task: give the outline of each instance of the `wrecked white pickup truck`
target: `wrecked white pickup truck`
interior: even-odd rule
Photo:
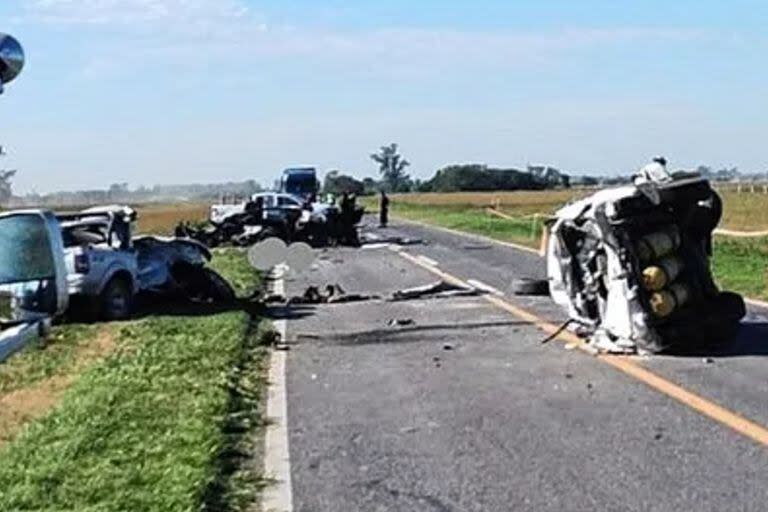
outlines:
[[[556,212],[547,243],[547,269],[551,296],[590,337],[590,343],[598,350],[617,353],[654,352],[683,347],[701,347],[726,340],[734,334],[746,309],[740,295],[719,291],[713,280],[709,264],[712,248],[712,233],[722,214],[722,201],[706,180],[696,175],[667,175],[664,159],[659,159],[642,170],[631,185],[603,190],[566,206]]]
[[[230,301],[234,299],[234,291],[224,279],[206,265],[212,256],[208,248],[193,239],[147,236],[132,237],[133,224],[137,217],[136,211],[127,206],[117,205],[91,208],[75,213],[57,215],[62,235],[67,276],[68,291],[73,303],[90,317],[111,320],[123,319],[130,316],[135,296],[140,293],[152,293],[166,295],[176,295],[203,301]]]

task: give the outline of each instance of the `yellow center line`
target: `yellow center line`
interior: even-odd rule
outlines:
[[[679,402],[705,416],[763,445],[768,446],[768,429],[695,393],[690,391],[643,367],[628,357],[611,355],[598,355],[597,359],[645,384],[651,388]],[[548,334],[554,334],[559,327],[531,312],[521,308],[501,298],[491,295],[484,295],[485,299],[492,304],[535,326]],[[403,251],[395,251],[402,257],[438,276],[447,282],[464,287],[469,286],[465,281],[442,270],[427,264],[421,260]],[[587,343],[571,332],[563,331],[556,337],[583,350],[588,351]]]

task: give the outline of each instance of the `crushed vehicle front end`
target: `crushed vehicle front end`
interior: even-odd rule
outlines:
[[[209,302],[232,302],[235,298],[235,293],[231,286],[223,277],[206,265],[213,258],[210,250],[203,244],[195,240],[170,237],[141,236],[133,239],[137,257],[139,289],[143,292],[166,296],[178,296],[196,301]]]
[[[651,352],[705,345],[724,341],[733,336],[745,311],[743,299],[736,294],[719,291],[713,279],[709,264],[712,248],[712,233],[722,214],[721,200],[705,179],[688,175],[662,183],[646,182],[599,191],[591,196],[568,205],[556,212],[547,245],[547,269],[551,296],[590,337],[590,343],[600,351],[624,353]]]

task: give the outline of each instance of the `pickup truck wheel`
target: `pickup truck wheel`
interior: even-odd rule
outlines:
[[[132,312],[133,300],[133,295],[130,284],[124,279],[119,277],[115,277],[108,282],[101,294],[99,298],[100,317],[106,321],[123,320],[129,318]]]

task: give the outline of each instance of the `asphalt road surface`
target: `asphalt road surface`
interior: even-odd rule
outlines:
[[[480,297],[427,298],[396,303],[378,300],[296,308],[287,322],[287,339],[291,345],[286,364],[287,429],[293,511],[395,511],[765,511],[768,507],[768,448],[759,438],[768,422],[768,328],[760,311],[751,311],[737,342],[721,352],[633,359],[632,364],[650,370],[662,380],[708,400],[703,405],[684,401],[579,350],[566,350],[562,342],[540,343],[546,335],[532,323]],[[308,285],[338,284],[347,291],[386,296],[395,290],[438,281],[434,269],[495,288],[509,302],[555,324],[565,318],[546,298],[513,298],[508,292],[512,277],[543,275],[543,263],[535,254],[433,229],[396,223],[393,228],[374,231],[381,236],[400,235],[423,238],[429,244],[401,247],[410,259],[387,247],[326,250],[311,270],[286,279],[286,293],[299,295]],[[754,422],[741,430],[731,416],[718,421],[717,406]]]

